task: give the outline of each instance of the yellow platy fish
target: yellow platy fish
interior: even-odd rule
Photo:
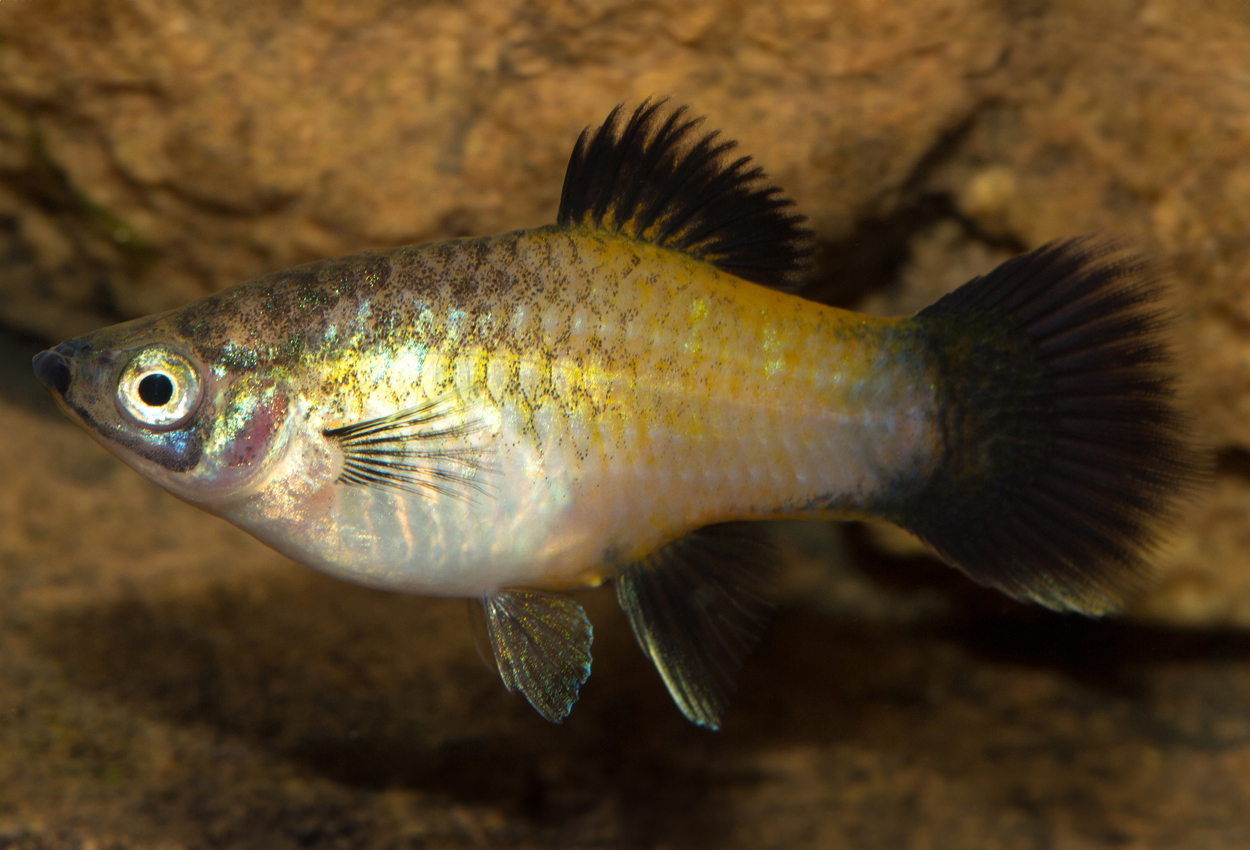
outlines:
[[[610,581],[636,635],[686,718],[716,728],[742,658],[768,614],[763,589],[771,555],[748,520],[884,518],[912,531],[975,581],[1052,608],[1094,614],[1112,610],[1142,577],[1147,554],[1199,469],[1176,408],[1162,288],[1143,261],[1089,238],[1053,243],[1007,262],[910,318],[876,318],[807,301],[785,291],[806,263],[811,235],[762,172],[680,110],[649,102],[582,134],[570,159],[556,225],[512,233],[357,254],[271,274],[172,311],[100,330],[38,354],[33,369],[64,412],[119,458],[179,497],[235,524],[284,554],[327,573],[372,587],[480,600],[500,677],[550,721],[565,718],[589,672],[592,629],[581,607],[560,592]]]

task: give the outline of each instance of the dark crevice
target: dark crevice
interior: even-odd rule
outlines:
[[[996,616],[1017,615],[1033,611],[1034,607],[1017,602],[997,591],[975,584],[962,573],[947,565],[933,553],[900,555],[883,552],[873,541],[866,526],[860,523],[853,522],[844,524],[844,539],[849,554],[871,583],[889,593],[907,595],[923,590],[936,592],[957,605],[958,609],[971,616]]]
[[[901,272],[911,257],[911,244],[917,235],[943,220],[955,221],[968,239],[1011,253],[1020,253],[1027,247],[1015,236],[1000,236],[987,233],[974,221],[961,214],[950,193],[922,193],[887,215],[860,220],[853,231],[843,239],[818,241],[812,269],[800,291],[805,297],[838,307],[852,308],[871,292],[884,290],[897,285]]]
[[[1131,667],[1187,663],[1214,663],[1243,662],[1250,658],[1250,630],[1227,627],[1194,628],[1111,618],[1094,618],[1051,612],[1035,606],[1022,606],[1022,616],[1003,617],[989,616],[970,617],[933,630],[956,638],[980,657],[1022,665],[1060,670],[1074,679],[1096,685],[1109,685],[1116,672]]]
[[[917,235],[943,220],[956,221],[966,238],[1012,254],[1026,251],[1025,243],[1015,236],[989,233],[974,220],[961,213],[950,193],[925,190],[936,170],[957,156],[985,109],[995,102],[987,99],[940,135],[917,160],[901,187],[898,200],[887,213],[860,218],[851,233],[839,239],[818,241],[811,270],[802,289],[804,296],[835,306],[852,308],[871,292],[887,289],[897,284],[901,273],[911,256],[911,243]]]
[[[1226,476],[1234,477],[1250,481],[1250,450],[1234,446],[1220,449],[1216,454],[1215,463],[1216,474]]]
[[[978,105],[959,121],[944,131],[940,132],[935,140],[916,162],[902,186],[903,197],[914,197],[923,194],[923,188],[939,167],[954,158],[961,145],[975,126],[983,110],[989,103],[983,103]]]

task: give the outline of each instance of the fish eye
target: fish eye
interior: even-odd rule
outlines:
[[[202,383],[195,367],[188,358],[173,349],[163,346],[152,346],[137,353],[123,369],[117,388],[117,402],[123,412],[140,425],[157,430],[166,430],[178,427],[191,418],[197,410],[202,394]]]

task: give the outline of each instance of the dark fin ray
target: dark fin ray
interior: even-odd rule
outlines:
[[[1116,244],[1085,237],[1049,244],[1008,261],[917,314],[927,333],[940,396],[943,455],[935,473],[915,487],[904,486],[888,515],[929,543],[942,557],[980,583],[1057,610],[1099,614],[1115,610],[1144,582],[1147,562],[1182,503],[1207,477],[1206,462],[1188,439],[1188,423],[1178,410],[1176,368],[1167,340],[1174,323],[1166,307],[1166,288],[1151,265]]]
[[[498,671],[505,686],[510,693],[520,692],[545,719],[558,724],[568,715],[582,685],[590,675],[593,630],[581,606],[568,598],[528,590],[508,589],[484,596],[481,601],[486,617],[487,632]]]
[[[666,111],[666,101],[646,100],[625,120],[622,105],[615,108],[601,127],[584,131],[577,141],[566,172],[558,217],[559,224],[603,229],[682,252],[707,261],[739,277],[768,286],[791,286],[812,253],[812,232],[802,227],[803,217],[789,211],[793,204],[748,157],[727,159],[736,142],[719,140],[718,133],[695,135],[703,118],[688,118],[686,106]]]
[[[671,543],[641,561],[628,566],[614,579],[617,598],[643,651],[651,658],[680,710],[692,723],[718,730],[721,715],[735,689],[735,678],[744,657],[757,641],[772,607],[763,594],[776,556],[759,529],[744,523],[710,526]]]
[[[323,435],[337,444],[343,454],[343,467],[337,481],[345,484],[386,488],[426,495],[440,495],[471,502],[482,496],[493,496],[489,475],[493,470],[488,451],[473,439],[482,429],[481,423],[464,416],[460,403],[452,398],[440,398],[393,414],[323,431]]]

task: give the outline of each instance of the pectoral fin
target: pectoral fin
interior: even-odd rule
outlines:
[[[742,523],[708,527],[670,544],[641,561],[628,566],[615,580],[616,595],[640,646],[650,656],[680,710],[692,722],[711,729],[719,728],[720,716],[735,688],[735,678],[744,656],[754,646],[772,608],[762,593],[774,562],[772,550],[754,529]]]
[[[343,454],[343,469],[338,481],[351,485],[384,488],[434,496],[441,495],[472,502],[493,494],[490,475],[494,471],[487,441],[482,440],[485,428],[465,403],[453,395],[381,417],[325,430],[324,436],[336,443]]]
[[[509,589],[484,596],[481,601],[486,618],[487,633],[501,679],[510,693],[521,692],[535,709],[547,720],[558,723],[568,715],[582,685],[589,676],[591,665],[590,647],[593,639],[592,627],[581,606],[570,599],[529,590]]]

